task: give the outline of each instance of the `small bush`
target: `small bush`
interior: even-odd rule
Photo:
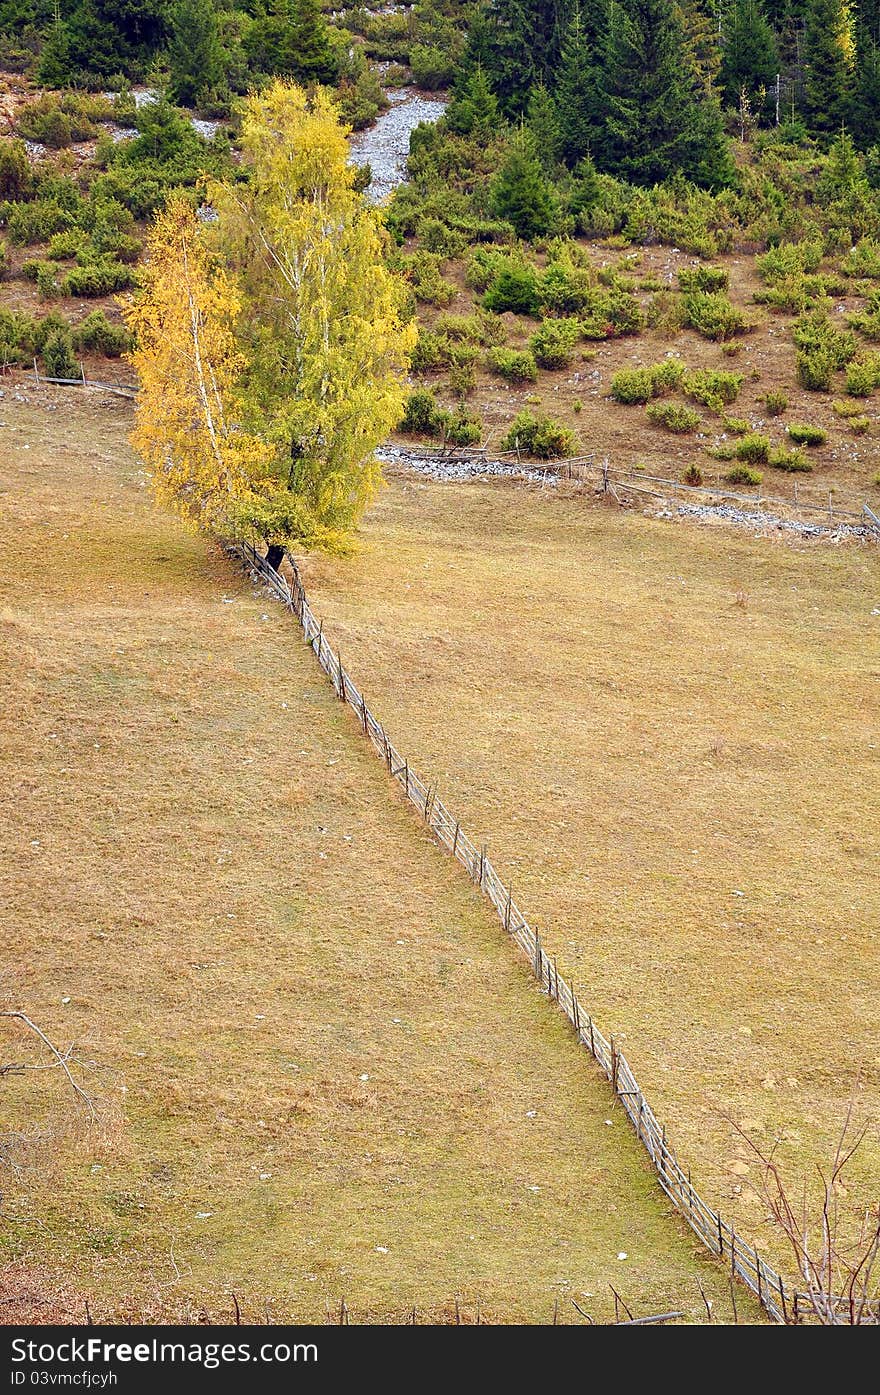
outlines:
[[[73,345],[79,350],[89,350],[103,354],[106,358],[117,358],[130,349],[133,343],[133,337],[125,327],[111,323],[102,310],[93,310],[73,332]]]
[[[501,444],[502,450],[518,450],[539,459],[546,459],[566,457],[573,453],[573,438],[569,430],[546,415],[536,416],[528,411],[523,411],[515,418]]]
[[[747,465],[738,465],[725,473],[725,479],[732,484],[754,486],[759,486],[762,482],[763,476],[761,472]]]
[[[538,275],[533,267],[523,264],[507,262],[497,273],[483,296],[484,309],[498,313],[505,311],[533,316],[538,313],[540,299]]]
[[[841,270],[844,275],[859,278],[880,279],[880,242],[871,237],[863,237],[841,263]]]
[[[864,398],[870,396],[880,381],[880,356],[871,354],[855,358],[846,365],[846,391],[850,396]]]
[[[654,397],[653,377],[650,368],[639,368],[637,369],[623,369],[614,374],[611,381],[611,396],[617,401],[626,405],[646,404]]]
[[[792,334],[798,352],[796,358],[798,382],[809,390],[829,390],[834,371],[844,367],[853,357],[856,351],[855,336],[849,331],[842,331],[834,325],[825,311],[817,310],[800,315],[794,325]]]
[[[782,391],[773,391],[766,394],[764,398],[764,403],[768,414],[772,417],[777,417],[783,414],[787,410],[789,403],[788,398]]]
[[[647,324],[665,337],[674,337],[686,323],[686,315],[682,295],[668,290],[661,290],[653,296],[647,311]]]
[[[482,435],[482,422],[478,415],[472,412],[467,412],[462,408],[453,416],[446,415],[442,419],[442,433],[445,440],[454,445],[462,447],[479,443]]]
[[[691,486],[697,487],[703,484],[703,475],[701,469],[694,462],[687,466],[682,475],[682,482]]]
[[[724,292],[710,292],[696,291],[684,295],[684,307],[687,323],[704,337],[717,341],[725,341],[745,332],[749,327],[743,312],[732,304]]]
[[[399,429],[406,434],[421,435],[436,435],[440,429],[442,414],[433,392],[427,389],[415,389],[409,396],[406,403],[405,412]]]
[[[129,287],[133,280],[132,272],[129,267],[109,256],[84,256],[80,253],[81,261],[67,273],[62,282],[62,289],[66,295],[96,298],[105,296]]]
[[[725,416],[723,419],[723,425],[726,431],[734,435],[741,436],[749,432],[751,428],[751,424],[747,419]]]
[[[821,241],[805,241],[794,243],[782,243],[769,249],[766,253],[756,258],[756,268],[758,273],[767,284],[773,285],[790,278],[817,272],[821,263],[824,250]]]
[[[750,433],[740,439],[735,447],[735,458],[752,464],[767,461],[771,446],[770,438],[759,433]]]
[[[404,259],[404,268],[406,277],[412,286],[416,298],[421,302],[441,307],[447,305],[455,296],[455,287],[443,278],[440,268],[440,259],[435,255],[426,251],[419,251]]]
[[[729,274],[725,268],[716,266],[698,266],[694,268],[681,269],[678,273],[678,281],[682,291],[689,292],[700,291],[711,292],[727,290],[729,283]]]
[[[536,362],[539,366],[548,369],[557,369],[565,367],[571,362],[573,349],[579,335],[578,321],[570,319],[546,319],[530,340],[529,346]]]
[[[496,347],[487,352],[487,366],[504,379],[514,382],[534,382],[537,378],[537,366],[532,352]]]
[[[787,433],[791,440],[797,444],[809,446],[821,446],[827,441],[827,434],[823,429],[806,424],[791,423],[787,428]]]
[[[852,417],[862,414],[863,410],[863,403],[838,399],[832,402],[832,410],[836,415],[844,417]]]
[[[686,369],[684,362],[679,358],[671,356],[659,363],[652,365],[650,369],[652,388],[652,395],[656,397],[675,390],[681,385]]]
[[[410,357],[411,368],[415,372],[424,372],[447,366],[450,360],[451,342],[447,337],[426,329],[420,329],[417,340]]]
[[[686,434],[697,429],[701,423],[700,415],[691,408],[681,404],[668,401],[650,403],[647,409],[647,416],[651,422],[675,434]]]
[[[722,370],[695,370],[684,375],[681,385],[686,396],[703,404],[719,414],[736,400],[742,386],[743,375]]]
[[[80,377],[79,367],[74,356],[70,330],[66,327],[63,331],[58,329],[52,331],[47,338],[43,347],[42,356],[47,376],[68,379]]]
[[[459,315],[447,314],[439,316],[435,324],[435,331],[450,340],[477,345],[501,345],[505,338],[505,326],[500,317],[480,309],[469,315]]]
[[[857,435],[864,435],[868,433],[870,429],[871,423],[870,419],[864,415],[859,415],[848,419],[848,424],[852,432]]]
[[[791,473],[802,472],[810,472],[813,468],[802,450],[778,447],[770,452],[767,463],[773,468]]]

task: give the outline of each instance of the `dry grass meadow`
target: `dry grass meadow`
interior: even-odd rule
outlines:
[[[565,495],[489,484],[441,485],[397,476],[369,513],[358,554],[343,563],[307,559],[303,571],[313,603],[374,710],[420,775],[438,780],[442,796],[473,838],[487,837],[491,858],[607,1033],[613,1031],[705,1195],[788,1267],[755,1193],[755,1162],[732,1120],[764,1147],[778,1137],[787,1177],[798,1180],[827,1158],[853,1091],[868,1134],[854,1164],[847,1205],[878,1197],[880,1085],[880,876],[880,569],[876,547],[791,544],[722,528],[660,521]]]
[[[401,801],[281,613],[218,552],[151,508],[143,477],[125,442],[128,408],[117,400],[59,394],[6,381],[0,407],[3,674],[3,1003],[25,1009],[61,1047],[74,1042],[102,1114],[94,1127],[76,1115],[59,1070],[4,1076],[0,1319],[68,1315],[174,1317],[229,1313],[234,1290],[246,1315],[321,1319],[344,1296],[357,1318],[449,1317],[457,1294],[466,1319],[550,1321],[579,1321],[569,1296],[601,1321],[610,1315],[612,1282],[638,1313],[676,1308],[702,1319],[701,1283],[721,1318],[731,1315],[727,1280],[669,1208],[607,1087],[513,952],[491,911]],[[558,566],[555,531],[578,535],[580,513],[524,512],[525,496],[408,491],[396,486],[372,517],[359,559],[320,573],[329,610],[376,696],[479,824],[492,824],[502,861],[520,856],[524,897],[569,915],[605,1017],[623,1017],[639,983],[648,1018],[631,1025],[637,1062],[673,998],[679,1022],[700,1015],[671,979],[648,994],[643,953],[667,963],[670,943],[684,962],[711,941],[710,982],[727,969],[716,929],[697,944],[668,926],[667,901],[687,923],[693,914],[671,881],[639,912],[640,958],[626,945],[622,913],[645,885],[644,851],[657,841],[647,802],[602,833],[626,877],[605,887],[595,849],[583,859],[581,837],[595,837],[605,798],[570,808],[565,791],[594,783],[551,754],[550,726],[577,670],[535,640],[541,583],[523,564]],[[567,715],[565,736],[606,760],[617,748],[616,781],[633,779],[633,731],[589,734],[616,689],[592,685]],[[574,556],[552,613],[571,602],[565,633],[580,647],[593,628],[581,562]],[[0,1022],[2,1061],[39,1058],[31,1038]],[[395,645],[376,606],[382,569],[405,634]],[[596,515],[619,566],[639,535]],[[743,760],[736,746],[696,760],[703,782]],[[615,669],[638,705],[632,657],[621,651]],[[592,941],[579,926],[611,911],[615,922]],[[526,792],[542,813],[514,818],[511,802]],[[402,675],[382,680],[384,645],[401,661]],[[499,623],[502,600],[524,619],[515,631]],[[714,1091],[724,1090],[725,1062],[706,1067]],[[383,561],[376,548],[385,536],[401,551]],[[539,686],[554,664],[556,691]],[[751,626],[750,610],[723,623]],[[673,577],[664,607],[678,606]],[[665,1051],[677,1080],[676,1044]],[[758,1317],[741,1295],[740,1317]]]

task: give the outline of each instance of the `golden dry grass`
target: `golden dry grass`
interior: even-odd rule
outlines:
[[[722,529],[659,521],[544,492],[488,484],[438,485],[398,477],[366,518],[360,554],[341,564],[307,560],[304,577],[313,603],[380,719],[423,778],[430,777],[473,838],[487,837],[491,856],[606,1032],[613,1031],[705,1194],[777,1256],[781,1255],[753,1192],[754,1161],[725,1114],[765,1145],[779,1134],[790,1178],[827,1156],[860,1069],[859,1112],[871,1129],[855,1165],[853,1200],[877,1199],[880,1084],[880,877],[880,734],[877,723],[880,670],[880,572],[876,548],[792,545]]]
[[[619,1109],[557,1012],[538,991],[483,901],[420,828],[303,648],[289,619],[217,552],[150,508],[144,481],[125,443],[125,404],[8,387],[1,403],[4,689],[2,716],[6,1000],[21,1004],[55,1039],[96,1064],[85,1079],[118,1113],[98,1128],[74,1130],[58,1071],[3,1079],[4,1124],[59,1137],[54,1162],[37,1146],[19,1177],[3,1174],[4,1215],[31,1220],[0,1227],[4,1258],[13,1262],[0,1311],[40,1313],[39,1281],[89,1298],[94,1314],[194,1315],[193,1303],[229,1313],[229,1290],[240,1293],[246,1313],[319,1318],[345,1294],[355,1316],[448,1315],[457,1292],[467,1316],[549,1321],[557,1295],[563,1320],[577,1318],[566,1297],[607,1318],[612,1281],[639,1312],[679,1307],[701,1319],[699,1285],[729,1314],[726,1278],[669,1210]],[[25,1035],[2,1031],[4,1061],[31,1050]],[[437,644],[429,635],[420,665],[433,664]],[[17,1274],[28,1276],[25,1295],[8,1292]]]

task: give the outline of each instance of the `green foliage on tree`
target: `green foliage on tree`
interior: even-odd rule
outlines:
[[[717,102],[703,93],[693,64],[688,62],[681,20],[672,0],[625,0],[615,11],[609,39],[605,86],[607,122],[601,157],[605,167],[637,184],[652,185],[678,173],[705,187],[722,187],[732,181],[734,173]]]
[[[859,34],[857,51],[858,55],[857,76],[852,102],[850,123],[853,135],[859,147],[866,150],[880,144],[880,50],[875,42],[863,31]]]
[[[571,0],[489,0],[482,17],[472,28],[464,61],[479,61],[486,70],[491,85],[505,114],[512,117],[522,114],[528,105],[531,89],[541,81],[551,86],[558,65],[562,42],[570,18]]]
[[[743,90],[756,110],[759,103],[761,90],[768,91],[775,82],[779,69],[779,56],[775,36],[766,18],[759,0],[735,0],[723,19],[720,81],[725,101],[729,106],[738,106]]]
[[[602,88],[605,11],[594,7],[583,10],[577,3],[562,46],[555,96],[561,155],[571,167],[584,156],[595,152],[601,139],[604,113],[604,97]]]
[[[852,12],[849,0],[810,0],[806,12],[803,52],[805,69],[804,90],[804,111],[811,129],[820,134],[832,134],[845,125],[850,114],[853,95],[855,56],[855,44]]]
[[[172,13],[172,30],[169,52],[170,79],[169,92],[172,100],[187,107],[196,106],[205,95],[217,87],[222,77],[221,55],[216,14],[213,0],[180,0]]]
[[[547,174],[552,174],[558,163],[560,152],[560,127],[556,104],[551,94],[545,85],[541,83],[533,89],[530,97],[526,121],[526,125],[542,167]]]
[[[255,22],[246,35],[245,48],[251,66],[262,73],[291,77],[304,82],[331,83],[337,75],[338,65],[317,0],[275,0],[268,14]]]
[[[485,72],[481,65],[477,65],[457,86],[446,113],[446,119],[450,129],[461,135],[475,135],[484,139],[489,137],[497,131],[499,120],[498,101],[491,89]]]
[[[557,214],[556,202],[528,133],[522,130],[517,136],[506,159],[491,186],[491,204],[494,215],[510,222],[519,237],[529,240],[548,232],[553,225]]]

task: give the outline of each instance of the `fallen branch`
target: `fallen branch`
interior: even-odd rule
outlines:
[[[72,1074],[68,1064],[74,1045],[67,1048],[66,1052],[61,1052],[41,1029],[24,1012],[13,1010],[2,1010],[0,1014],[2,1018],[17,1020],[35,1034],[51,1053],[54,1058],[53,1063],[29,1065],[22,1063],[12,1063],[6,1066],[0,1067],[0,1074],[36,1069],[43,1069],[59,1066],[63,1071],[77,1099],[84,1103],[92,1118],[96,1118],[96,1109],[93,1101],[86,1091],[77,1083]]]

